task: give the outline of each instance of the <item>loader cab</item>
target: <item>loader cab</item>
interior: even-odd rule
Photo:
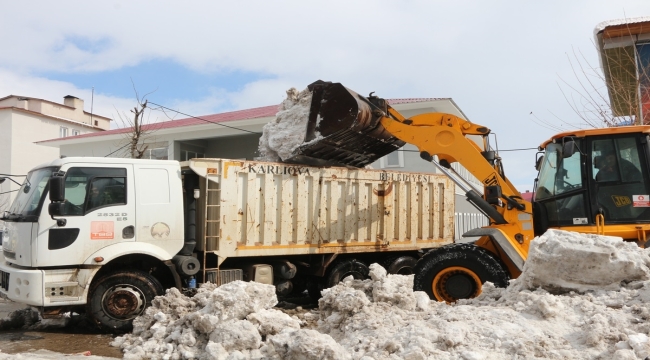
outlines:
[[[545,151],[538,163],[539,172],[533,205],[535,220],[535,234],[541,234],[551,227],[569,229],[573,227],[595,226],[598,214],[603,215],[605,224],[623,224],[650,223],[650,183],[648,167],[648,139],[647,134],[629,129],[584,130],[577,135],[559,136],[542,145]]]

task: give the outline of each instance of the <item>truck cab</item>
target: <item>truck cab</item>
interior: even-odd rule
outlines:
[[[159,295],[163,288],[178,284],[178,278],[171,261],[183,246],[184,232],[183,202],[180,167],[177,161],[143,160],[104,158],[71,158],[59,159],[40,166],[29,172],[8,212],[4,216],[6,227],[0,261],[0,294],[11,300],[40,308],[45,313],[56,313],[90,303],[86,300],[93,297],[92,290],[115,274],[116,269],[128,267],[134,280],[122,274],[118,285],[111,285],[114,281],[103,287],[99,306],[113,314],[114,327],[121,327],[124,319],[133,317],[144,309],[150,300],[146,295]],[[53,185],[57,183],[59,199],[47,199]],[[147,283],[148,290],[135,282]]]

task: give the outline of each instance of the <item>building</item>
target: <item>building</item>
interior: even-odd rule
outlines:
[[[615,117],[624,117],[633,118],[637,124],[650,124],[650,16],[636,18],[612,20],[603,22],[597,25],[594,31],[595,40],[599,51],[599,58],[605,79],[612,111]]]
[[[147,147],[144,157],[158,159],[172,159],[182,161],[197,157],[244,159],[252,160],[257,156],[258,142],[264,125],[275,118],[279,106],[275,105],[244,110],[176,120],[145,125],[144,129],[150,133],[145,140]],[[121,157],[128,156],[127,142],[130,129],[122,128],[98,133],[89,133],[63,139],[59,138],[40,142],[40,144],[59,148],[62,156],[102,156]],[[449,113],[462,118],[467,118],[451,98],[422,98],[420,99],[389,99],[391,106],[408,118],[422,113],[435,112]],[[403,148],[384,157],[372,164],[373,168],[434,173],[439,172],[434,165],[421,159],[415,146],[408,144]],[[457,236],[470,229],[487,224],[487,219],[465,200],[464,192],[457,187],[456,206]],[[463,177],[481,191],[483,185],[465,169],[454,163],[454,169]]]
[[[69,136],[80,136],[110,129],[111,119],[84,111],[84,100],[69,95],[64,97],[63,104],[41,99],[11,95],[0,99],[0,174],[24,175],[32,168],[40,164],[59,157],[60,153],[58,148],[37,144],[38,141]],[[11,181],[5,181],[0,184],[0,210],[6,210],[13,197],[11,193],[19,187]],[[22,177],[15,177],[16,182],[22,182]]]

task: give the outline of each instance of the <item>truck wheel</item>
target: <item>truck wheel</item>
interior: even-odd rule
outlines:
[[[126,332],[132,330],[132,319],[143,313],[146,307],[150,306],[153,298],[164,293],[161,283],[153,276],[145,272],[137,270],[124,270],[108,274],[93,282],[89,291],[88,301],[86,307],[87,314],[103,329],[118,332]]]
[[[427,292],[431,299],[448,302],[454,302],[459,299],[477,297],[481,292],[482,284],[487,281],[494,283],[496,287],[504,287],[508,285],[509,276],[501,262],[490,252],[473,244],[455,244],[430,251],[419,260],[415,267],[414,290]]]
[[[386,270],[388,274],[392,274],[409,275],[414,274],[414,268],[417,261],[416,257],[408,256],[398,256],[396,257],[391,257],[384,261],[382,265]]]
[[[356,259],[352,258],[352,259],[343,260],[332,266],[328,272],[325,283],[325,289],[336,285],[345,278],[351,275],[356,279],[361,280],[368,278],[369,270],[368,266]]]

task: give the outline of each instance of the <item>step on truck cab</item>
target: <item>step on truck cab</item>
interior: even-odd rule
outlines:
[[[153,298],[171,287],[182,288],[205,282],[224,283],[236,280],[253,280],[275,285],[279,296],[301,293],[307,289],[312,296],[319,297],[321,289],[331,286],[346,276],[366,277],[370,263],[379,262],[394,273],[410,273],[422,251],[453,242],[454,190],[451,180],[443,175],[221,159],[194,159],[186,162],[108,158],[70,157],[55,160],[30,171],[9,210],[3,216],[6,225],[0,261],[0,294],[7,299],[36,307],[47,317],[70,311],[86,313],[101,327],[118,331],[129,331],[132,320],[148,306]]]

